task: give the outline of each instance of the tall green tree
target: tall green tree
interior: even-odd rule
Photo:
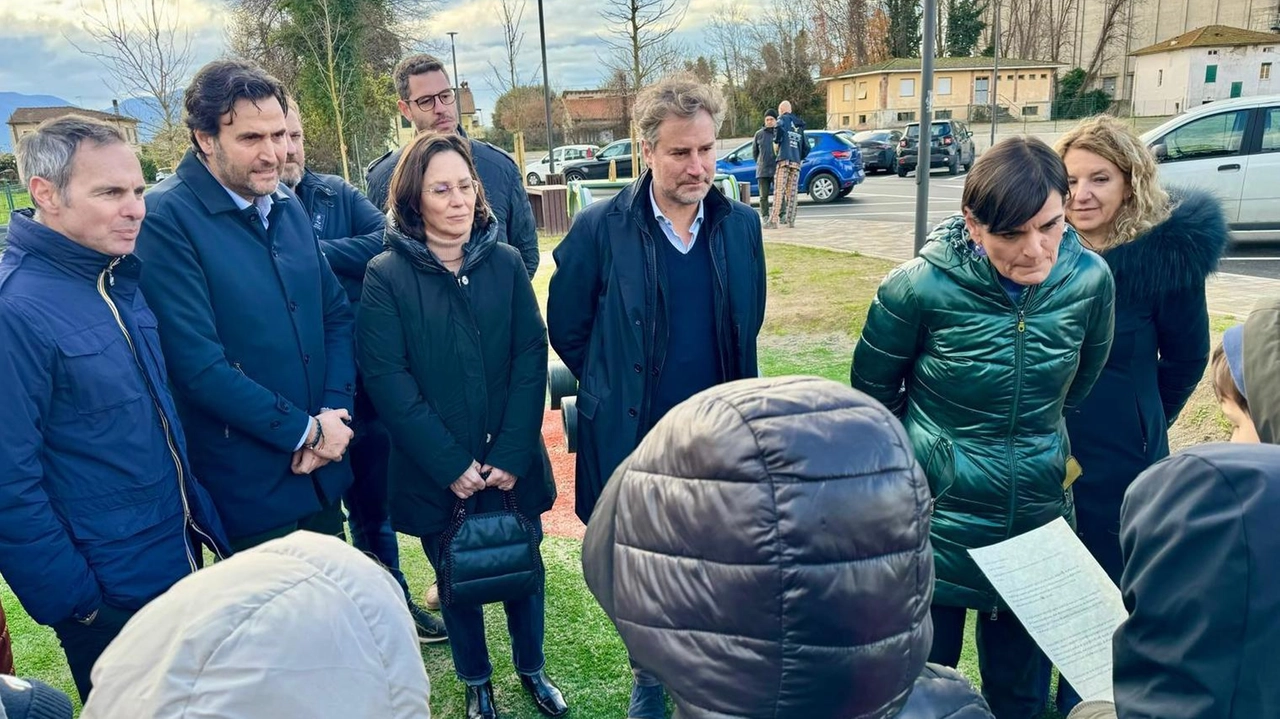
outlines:
[[[979,0],[948,0],[946,31],[946,43],[947,55],[951,57],[968,57],[973,56],[986,25],[983,17],[987,9],[987,3]]]
[[[920,0],[886,0],[883,5],[889,19],[889,49],[891,57],[900,58],[918,57],[921,43],[921,29],[922,11]]]
[[[784,36],[778,41],[765,44],[760,53],[762,62],[748,71],[745,89],[754,106],[754,117],[762,117],[765,111],[776,106],[783,100],[790,100],[794,112],[803,118],[808,129],[821,129],[825,127],[826,118],[825,95],[816,85],[811,70],[813,65],[812,52],[807,31],[801,30],[793,36]]]

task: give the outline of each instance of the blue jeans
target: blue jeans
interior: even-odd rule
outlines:
[[[376,418],[364,420],[358,418],[354,424],[355,435],[348,451],[355,480],[344,496],[353,545],[382,564],[401,586],[407,601],[412,600],[406,579],[399,566],[399,552],[396,534],[391,525],[388,506],[388,465],[391,442],[389,434],[384,425]]]
[[[493,670],[488,653],[484,624],[483,605],[442,607],[441,612],[449,637],[449,643],[457,677],[470,686],[481,685],[490,680]],[[539,591],[529,596],[503,603],[507,619],[508,632],[512,643],[513,664],[518,673],[529,675],[542,671],[545,663],[543,648],[545,628],[545,587],[539,587]],[[433,568],[439,574],[440,546],[440,534],[422,538],[423,548]],[[541,518],[529,517],[537,526],[541,535]]]

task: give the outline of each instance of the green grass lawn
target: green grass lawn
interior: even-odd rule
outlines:
[[[811,374],[847,383],[851,353],[877,285],[893,264],[851,254],[770,243],[766,247],[769,272],[769,308],[759,345],[761,362],[765,375]],[[552,538],[543,545],[548,574],[546,650],[549,673],[564,691],[578,718],[624,717],[630,686],[630,674],[623,646],[583,583],[577,541]],[[70,677],[52,631],[35,625],[27,618],[6,585],[0,582],[0,599],[8,612],[21,674],[39,677],[73,693]],[[520,688],[514,674],[501,607],[486,608],[490,655],[494,659],[496,699],[504,717],[530,719],[540,716]],[[1207,383],[1202,383],[1173,430],[1174,447],[1226,437],[1227,431]],[[433,716],[458,717],[464,712],[462,688],[454,677],[446,644],[424,648],[423,656],[432,684]],[[402,537],[402,563],[414,592],[419,595],[433,579],[417,540]],[[533,283],[543,301],[554,264],[549,254],[559,238],[542,239],[543,263]],[[971,619],[960,669],[976,683],[978,676]],[[1214,343],[1232,322],[1215,317],[1212,328]],[[1051,711],[1044,719],[1059,717]]]
[[[7,224],[9,220],[8,216],[11,210],[32,207],[33,205],[29,195],[25,190],[17,189],[17,186],[10,185],[10,189],[7,193],[3,187],[0,187],[0,224]]]

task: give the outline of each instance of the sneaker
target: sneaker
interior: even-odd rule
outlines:
[[[425,602],[424,606],[431,611],[440,611],[440,602],[437,582],[428,587],[425,593]]]
[[[418,638],[420,644],[431,644],[448,641],[448,633],[442,620],[411,601],[408,606],[416,627]]]

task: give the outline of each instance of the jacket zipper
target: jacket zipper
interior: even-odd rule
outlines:
[[[726,328],[724,322],[726,310],[724,305],[728,298],[724,280],[725,273],[719,262],[719,258],[713,238],[717,236],[720,220],[716,225],[710,228],[707,239],[717,285],[718,293],[715,299],[717,338],[717,344],[723,344],[726,340]],[[719,362],[721,370],[722,381],[727,382],[732,379],[726,359],[736,354],[736,343],[728,347],[718,347]]]
[[[463,266],[454,278],[456,291],[468,311],[469,327],[476,343],[477,349],[477,360],[484,383],[485,391],[481,411],[483,415],[482,431],[485,435],[483,450],[485,456],[480,460],[482,464],[487,463],[492,435],[488,432],[489,422],[488,411],[489,407],[487,394],[488,390],[487,379],[487,372],[484,365],[483,350],[483,344],[468,293],[464,288],[469,286],[469,280],[463,272],[467,269]]]
[[[185,474],[168,419],[157,397],[144,365],[117,307],[108,292],[108,286],[114,287],[113,269],[122,261],[123,257],[117,257],[100,274],[97,281],[98,293],[107,305],[132,354],[141,373],[159,418],[171,459],[176,469],[184,519],[183,539],[189,565],[193,573],[199,570],[185,527],[189,526],[199,535],[208,541],[208,545],[220,559],[224,558],[213,539],[195,521],[190,509],[190,505],[185,486]]]
[[[1018,477],[1016,457],[1013,440],[1016,429],[1023,378],[1023,368],[1026,320],[1026,310],[1036,290],[1034,286],[1025,289],[1019,303],[1013,306],[1016,312],[1015,357],[1015,384],[1006,442],[1007,457],[1010,470],[1010,495],[1006,523],[1006,539],[1012,536],[1012,528],[1016,511],[1018,492]],[[995,620],[997,616],[998,603],[994,603],[991,612],[991,619]]]

